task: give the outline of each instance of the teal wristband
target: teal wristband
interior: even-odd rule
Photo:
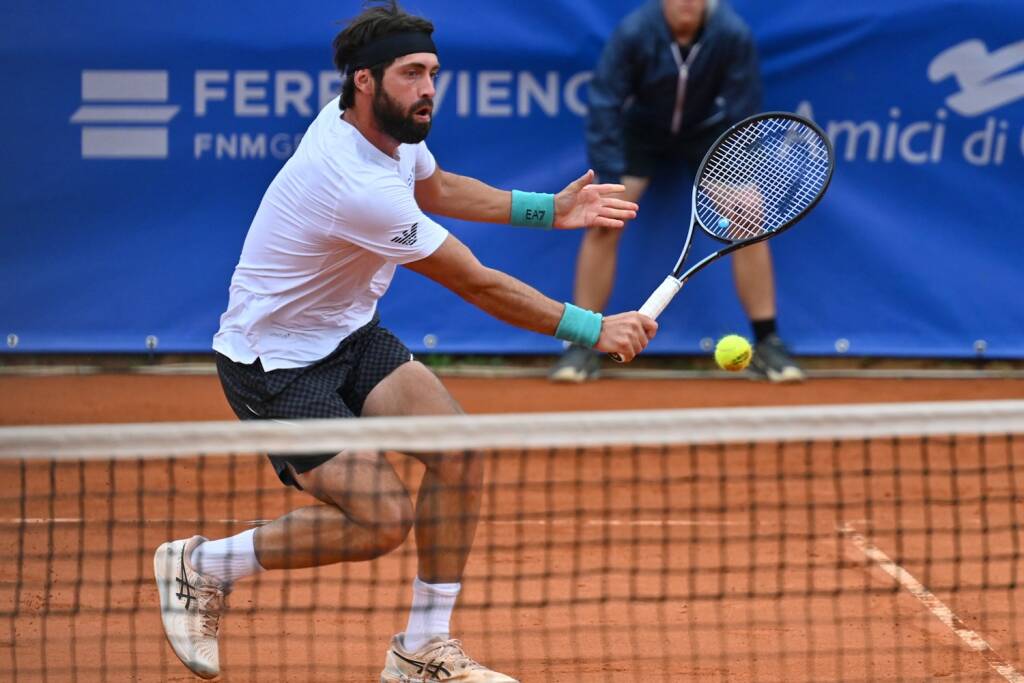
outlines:
[[[555,210],[554,194],[524,192],[516,190],[512,190],[510,225],[529,227],[548,228],[553,226]]]
[[[600,337],[603,315],[566,303],[563,315],[555,332],[555,338],[593,348]]]

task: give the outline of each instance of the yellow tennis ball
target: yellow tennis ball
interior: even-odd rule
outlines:
[[[736,372],[745,369],[749,364],[752,358],[752,349],[750,343],[743,337],[735,334],[731,334],[721,338],[716,345],[714,357],[719,367],[725,370]]]

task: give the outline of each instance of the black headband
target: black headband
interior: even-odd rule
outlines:
[[[429,34],[421,31],[388,34],[362,47],[358,52],[350,65],[350,72],[392,60],[408,54],[419,53],[437,53],[436,48]]]

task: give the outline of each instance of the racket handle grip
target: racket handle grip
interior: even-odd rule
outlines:
[[[655,320],[661,314],[668,304],[681,289],[683,283],[672,276],[668,276],[650,296],[639,310],[640,313],[649,317]],[[616,362],[624,362],[622,357],[616,353],[610,353],[609,356]]]
[[[661,314],[668,304],[681,289],[682,283],[673,276],[668,276],[641,307],[639,312],[655,320]]]

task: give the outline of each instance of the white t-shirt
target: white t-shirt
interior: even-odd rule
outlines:
[[[343,339],[373,318],[378,299],[386,292],[397,266],[427,257],[442,244],[449,232],[422,213],[414,198],[414,182],[432,176],[437,164],[425,144],[400,145],[394,159],[378,149],[342,118],[337,97],[313,120],[296,151],[269,185],[250,227],[230,285],[229,303],[213,341],[213,349],[237,362],[250,363],[259,358],[265,370],[306,366],[330,354]]]

